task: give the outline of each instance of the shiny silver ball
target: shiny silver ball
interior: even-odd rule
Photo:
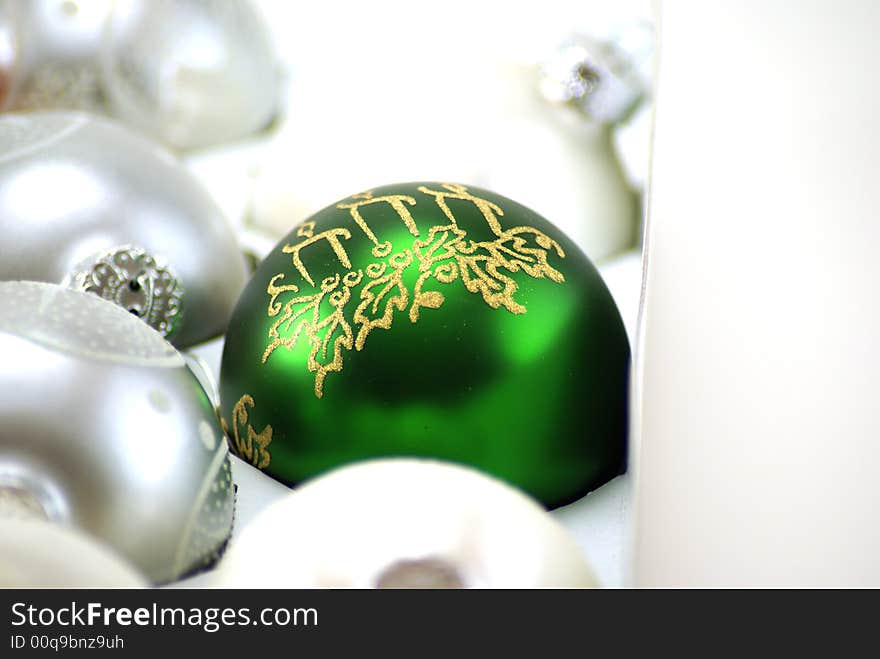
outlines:
[[[267,26],[251,3],[245,0],[116,0],[100,55],[103,85],[111,113],[143,132],[177,149],[191,149],[238,139],[264,128],[271,122],[280,106],[279,71]]]
[[[201,184],[168,152],[115,122],[77,113],[47,112],[0,116],[0,280],[24,279],[57,283],[75,281],[78,287],[112,300],[145,319],[178,346],[186,347],[222,334],[246,277],[245,264],[232,228]]]
[[[156,583],[166,583],[213,563],[230,535],[233,516],[234,496],[228,452],[212,402],[179,353],[155,331],[121,308],[94,295],[50,284],[18,281],[0,283],[0,516],[41,519],[74,526],[106,543]]]

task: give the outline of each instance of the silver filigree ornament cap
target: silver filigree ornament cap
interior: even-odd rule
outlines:
[[[549,102],[572,107],[590,120],[602,124],[614,124],[626,120],[634,111],[646,96],[645,84],[625,53],[611,41],[603,41],[579,34],[569,38],[549,57],[539,67],[539,92]]]
[[[165,259],[157,255],[153,255],[144,248],[129,244],[123,245],[99,252],[79,263],[63,283],[69,288],[95,294],[104,299],[112,302],[145,321],[165,338],[170,340],[176,333],[183,315],[184,287]]]

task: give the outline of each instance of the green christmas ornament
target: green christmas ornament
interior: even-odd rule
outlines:
[[[619,313],[599,274],[578,247],[541,216],[509,199],[474,187],[434,182],[391,185],[361,193],[328,207],[299,225],[265,258],[238,301],[227,331],[220,378],[221,412],[233,452],[284,483],[293,484],[342,464],[374,457],[409,456],[431,457],[472,465],[524,489],[550,507],[567,504],[624,471],[626,458],[629,346]]]

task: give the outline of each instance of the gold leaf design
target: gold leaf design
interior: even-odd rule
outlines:
[[[396,255],[390,259],[391,272],[374,279],[363,287],[360,295],[361,301],[355,311],[353,321],[361,327],[356,339],[355,346],[358,351],[362,350],[368,335],[375,328],[390,329],[392,325],[394,310],[405,311],[408,304],[409,294],[402,280],[402,274],[412,262],[412,253],[407,250],[401,254]],[[379,307],[384,302],[384,310],[378,318],[372,319],[377,315]],[[384,272],[386,268],[382,268],[379,272]]]
[[[273,430],[271,425],[267,425],[261,432],[257,433],[248,422],[248,407],[253,408],[255,404],[252,396],[245,393],[233,407],[232,412],[232,437],[225,419],[221,419],[222,430],[227,437],[232,450],[236,455],[260,469],[268,467],[271,461],[271,456],[268,447],[272,440]],[[246,428],[246,437],[241,437],[240,428]]]
[[[309,358],[308,366],[310,371],[316,373],[315,386],[315,393],[318,398],[323,397],[323,382],[328,373],[341,371],[343,366],[343,349],[351,350],[353,343],[353,332],[344,315],[345,306],[351,298],[350,288],[344,287],[340,290],[336,290],[327,297],[333,310],[331,314],[316,324],[309,334],[312,349]],[[328,347],[330,355],[328,359]]]
[[[564,251],[557,243],[538,230],[530,227],[518,227],[505,231],[494,241],[465,242],[466,233],[455,225],[433,226],[425,241],[415,240],[414,247],[421,274],[415,286],[415,298],[409,317],[414,322],[418,321],[420,307],[438,308],[444,299],[438,291],[423,291],[423,286],[430,277],[446,285],[460,276],[468,292],[481,294],[485,302],[492,308],[504,307],[513,314],[525,313],[526,309],[513,298],[518,286],[515,280],[502,271],[513,273],[521,270],[535,278],[549,278],[558,283],[564,282],[564,276],[548,263],[547,251],[553,249],[560,258],[564,258]],[[539,249],[528,248],[524,236],[533,234]]]
[[[386,195],[374,198],[372,190],[352,196],[358,200],[349,204],[341,203],[337,207],[341,209],[348,209],[353,220],[376,246],[373,253],[376,257],[386,256],[391,248],[390,244],[384,243],[388,248],[382,247],[360,212],[361,207],[379,203],[388,203],[396,212],[412,235],[418,236],[418,229],[406,205],[412,206],[416,205],[416,199],[406,195]]]
[[[353,220],[374,244],[373,256],[381,259],[364,267],[323,279],[318,291],[310,295],[296,295],[300,290],[294,285],[278,285],[285,273],[278,273],[270,280],[266,292],[270,297],[267,313],[270,318],[278,317],[269,330],[269,343],[262,356],[263,364],[280,346],[291,350],[304,333],[311,345],[307,369],[315,374],[315,396],[322,398],[324,380],[329,373],[342,371],[345,351],[364,349],[369,334],[376,328],[392,328],[395,311],[408,312],[410,322],[417,323],[422,308],[440,309],[446,298],[440,290],[424,290],[430,280],[446,286],[459,279],[467,291],[480,295],[488,306],[494,309],[502,307],[513,314],[523,314],[527,309],[514,298],[519,287],[512,275],[522,272],[536,279],[547,278],[557,283],[565,282],[564,275],[550,264],[547,256],[552,252],[559,258],[566,258],[562,246],[539,230],[525,225],[503,230],[498,219],[505,214],[496,204],[472,195],[465,186],[444,183],[440,191],[420,186],[419,191],[433,199],[451,222],[431,227],[422,240],[406,205],[415,205],[414,199],[400,195],[373,198],[371,191],[353,196],[359,202],[337,205],[349,211]],[[380,243],[358,210],[366,204],[386,201],[396,210],[414,238],[411,246],[386,258],[393,250],[389,242]],[[486,241],[469,241],[466,231],[458,226],[446,199],[469,201],[479,209],[496,238]],[[305,241],[294,246],[286,245],[284,251],[297,257],[301,248],[315,242],[319,236],[330,240],[348,231],[342,227],[315,236],[310,232]],[[417,264],[419,275],[410,295],[402,276],[413,264]],[[338,242],[330,242],[342,265],[350,269],[351,264]],[[346,317],[346,309],[356,288],[367,279],[355,295],[356,305],[349,322]],[[294,264],[307,281],[312,281],[303,271],[302,262],[295,259]],[[277,299],[284,294],[295,295],[282,305]]]
[[[343,279],[337,274],[322,281],[318,293],[294,297],[277,310],[276,300],[278,288],[274,283],[278,276],[271,279],[267,291],[271,296],[268,313],[271,318],[281,311],[281,315],[269,329],[270,342],[262,357],[262,363],[266,362],[274,350],[281,346],[292,349],[302,333],[306,333],[311,346],[308,362],[309,371],[316,373],[315,394],[320,398],[323,394],[323,382],[328,373],[341,371],[343,366],[343,349],[352,350],[354,338],[351,327],[344,315],[344,309],[351,296],[351,289],[359,284],[362,278],[362,271],[348,272]],[[327,317],[321,318],[322,307],[325,300],[333,310]]]

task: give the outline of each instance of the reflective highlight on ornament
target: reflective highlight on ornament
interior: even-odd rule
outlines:
[[[129,245],[125,245],[99,253],[79,264],[70,278],[63,283],[74,289],[95,294],[114,303],[145,321],[167,339],[171,339],[179,328],[182,312],[183,287],[164,259],[152,255],[142,248]]]

